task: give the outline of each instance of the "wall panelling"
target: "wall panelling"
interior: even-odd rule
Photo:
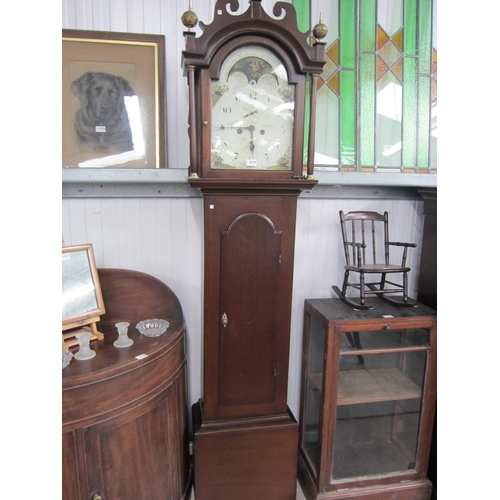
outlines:
[[[66,245],[92,243],[98,267],[133,269],[151,274],[168,284],[180,299],[185,315],[187,329],[189,402],[195,403],[202,395],[201,381],[203,264],[202,198],[64,198],[62,207],[63,221],[62,227]],[[298,203],[292,317],[288,403],[297,418],[299,409],[302,324],[304,298],[333,297],[332,284],[341,285],[343,273],[343,262],[338,211],[361,210],[390,211],[391,234],[396,240],[416,242],[418,246],[410,255],[410,295],[416,298],[423,226],[423,201],[415,200],[362,199],[352,200],[299,198]]]

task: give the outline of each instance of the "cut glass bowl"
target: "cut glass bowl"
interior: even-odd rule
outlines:
[[[140,322],[136,325],[141,334],[148,337],[156,337],[161,335],[165,332],[169,325],[169,322],[163,319],[149,319]]]

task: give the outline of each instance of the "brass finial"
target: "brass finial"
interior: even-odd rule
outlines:
[[[188,10],[184,12],[181,18],[182,23],[187,27],[189,31],[196,26],[198,22],[198,18],[196,14],[192,11],[192,0],[190,0]]]
[[[322,21],[322,13],[320,13],[319,23],[314,26],[313,31],[313,35],[315,39],[320,40],[324,38],[327,35],[328,31],[327,27]]]

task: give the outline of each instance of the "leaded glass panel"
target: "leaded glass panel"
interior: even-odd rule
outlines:
[[[437,83],[436,0],[294,0],[296,5],[310,4],[311,25],[315,24],[320,14],[329,31],[324,41],[326,45],[324,73],[318,78],[318,96],[316,124],[316,168],[346,171],[419,173],[435,173],[437,168],[436,156],[437,142]]]

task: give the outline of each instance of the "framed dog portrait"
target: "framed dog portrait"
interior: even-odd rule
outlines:
[[[62,167],[91,168],[166,168],[165,46],[164,35],[156,35],[78,30],[62,30]]]

